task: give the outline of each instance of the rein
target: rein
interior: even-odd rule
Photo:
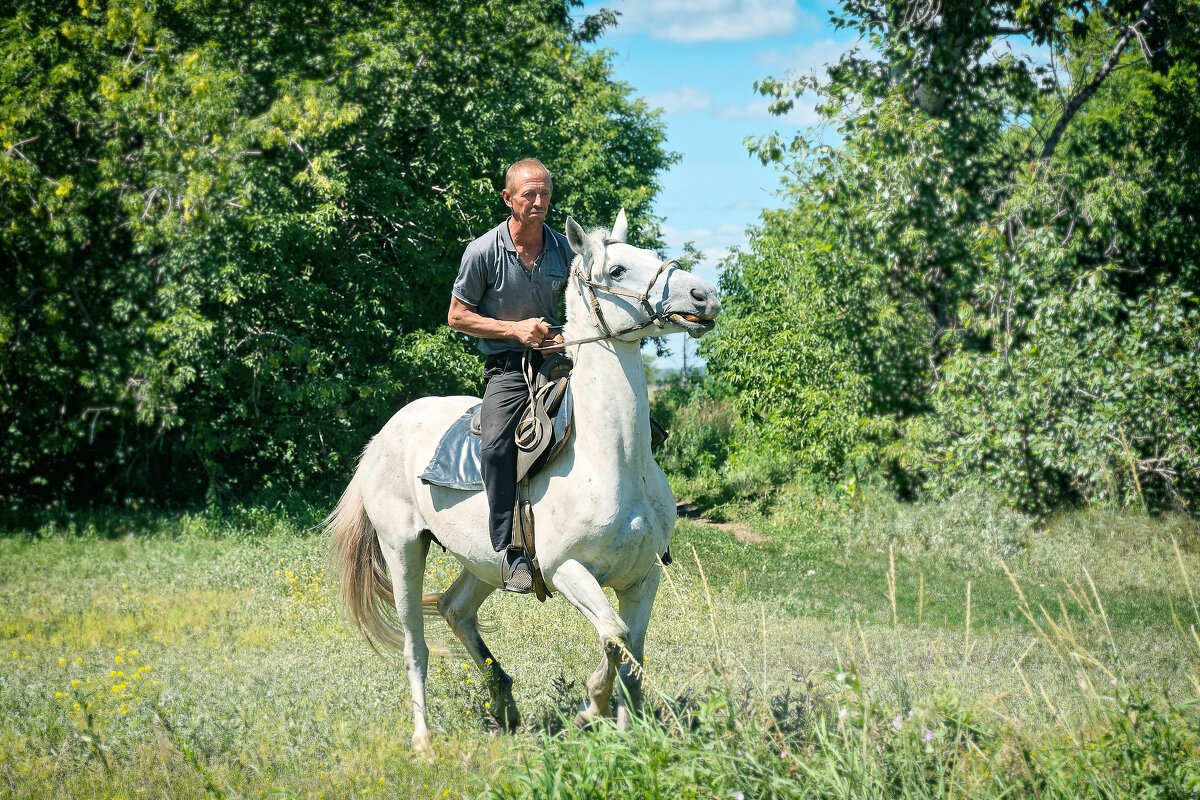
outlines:
[[[657,280],[673,265],[678,266],[677,259],[669,259],[661,262],[658,268],[643,291],[639,293],[617,287],[611,287],[591,280],[578,267],[571,272],[579,281],[579,291],[589,307],[593,327],[603,332],[599,335],[530,348],[534,350],[547,350],[593,342],[609,340],[653,326],[661,329],[667,320],[661,314],[656,312],[648,299],[649,294]],[[612,332],[605,320],[596,294],[597,290],[608,293],[632,298],[640,302],[649,315],[648,320],[642,324]],[[613,244],[613,240],[607,240],[605,245]],[[564,326],[552,326],[559,329]]]

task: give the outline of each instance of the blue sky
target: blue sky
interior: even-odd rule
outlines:
[[[779,174],[748,154],[743,139],[776,131],[790,135],[815,123],[811,102],[801,102],[783,119],[768,114],[768,100],[754,92],[754,82],[765,77],[820,72],[854,44],[854,34],[835,31],[827,20],[832,3],[777,0],[610,0],[585,6],[584,15],[605,6],[621,13],[617,27],[606,32],[597,45],[613,49],[614,78],[628,84],[652,106],[661,108],[667,128],[667,147],[681,154],[681,160],[662,176],[663,189],[654,209],[663,220],[669,253],[677,253],[684,241],[692,240],[707,256],[697,272],[715,283],[717,262],[734,246],[745,246],[745,229],[756,222],[762,209],[778,207]]]

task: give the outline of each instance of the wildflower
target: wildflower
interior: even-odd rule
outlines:
[[[61,698],[64,696],[62,692],[60,691],[59,691],[55,693],[55,697],[57,698]]]
[[[842,672],[835,675],[835,681],[839,683],[844,683],[846,679],[846,673]]]
[[[77,679],[73,679],[70,685],[73,687],[77,687],[80,685],[80,681]]]
[[[84,662],[83,661],[82,657],[77,656],[75,659],[75,663],[77,664],[81,664]]]
[[[67,663],[65,658],[59,658],[57,663],[61,666],[65,665]]]
[[[847,718],[849,713],[847,708],[840,708],[838,712],[838,716],[839,720],[843,720]]]
[[[923,728],[922,731],[921,741],[925,743],[931,742],[933,738],[933,734],[931,730],[927,728]]]
[[[902,729],[904,720],[902,715],[898,714],[894,718],[891,725],[894,730],[899,731]]]

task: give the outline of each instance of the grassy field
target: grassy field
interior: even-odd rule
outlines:
[[[1101,777],[1121,797],[1129,786],[1147,788],[1146,796],[1187,796],[1200,790],[1198,723],[1200,528],[1193,520],[1091,511],[1039,524],[972,496],[939,505],[909,506],[878,498],[844,503],[799,495],[768,518],[741,519],[735,528],[681,520],[647,644],[647,675],[659,723],[627,733],[561,731],[563,715],[572,716],[600,651],[592,629],[566,602],[496,595],[485,606],[493,651],[512,675],[526,730],[512,737],[490,730],[476,671],[453,646],[431,665],[430,713],[439,755],[433,762],[411,757],[407,689],[397,659],[381,659],[339,618],[321,537],[274,513],[87,521],[0,536],[0,797],[516,797],[693,796],[697,797],[892,796],[915,781],[931,796],[999,796],[1016,785],[1022,792],[1062,797]],[[453,561],[435,551],[426,579],[430,590],[446,585],[455,573]],[[1109,777],[1090,758],[1129,761]],[[450,640],[444,625],[429,623],[430,639]]]

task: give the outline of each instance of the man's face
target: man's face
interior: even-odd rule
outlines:
[[[543,222],[549,206],[553,187],[550,178],[544,172],[531,170],[516,174],[511,185],[503,191],[502,196],[518,223],[523,225]]]

